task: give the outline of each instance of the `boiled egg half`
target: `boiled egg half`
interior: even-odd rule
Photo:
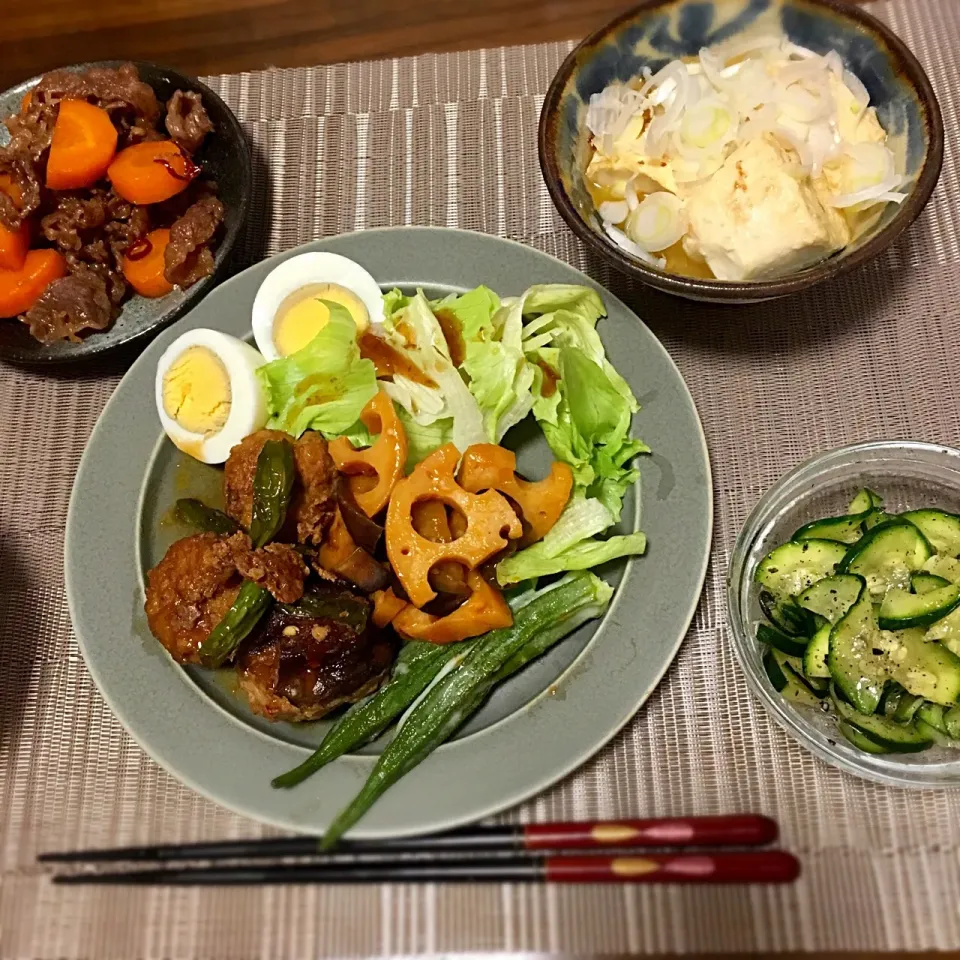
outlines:
[[[268,419],[265,397],[255,371],[266,362],[258,351],[241,340],[218,331],[201,328],[184,333],[165,350],[158,364],[155,387],[157,409],[164,430],[172,442],[182,451],[202,462],[212,464],[226,462],[232,448],[247,436],[263,427]]]
[[[287,356],[309,345],[330,318],[329,301],[346,308],[356,325],[359,335],[371,324],[381,322],[384,316],[383,301],[379,285],[370,273],[357,263],[341,255],[327,252],[311,252],[292,257],[275,268],[262,283],[255,298],[252,314],[252,328],[258,348],[268,361]]]

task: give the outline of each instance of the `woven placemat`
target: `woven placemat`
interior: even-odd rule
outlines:
[[[674,356],[698,403],[713,456],[717,509],[713,560],[696,622],[667,678],[633,722],[597,757],[552,790],[505,817],[514,820],[761,810],[780,819],[785,844],[802,856],[806,874],[795,887],[772,889],[472,887],[278,888],[198,891],[53,888],[34,860],[41,849],[256,836],[267,831],[204,800],[157,767],[125,733],[93,687],[72,634],[62,580],[63,527],[72,479],[87,436],[128,361],[120,358],[69,376],[0,369],[0,955],[6,958],[274,958],[473,950],[635,952],[946,948],[960,946],[960,792],[911,792],[875,787],[827,767],[787,739],[752,699],[733,659],[725,627],[723,578],[736,531],[763,491],[795,463],[827,447],[869,438],[902,436],[960,444],[958,318],[960,291],[960,166],[958,162],[960,6],[955,0],[895,0],[870,7],[903,37],[926,66],[941,99],[948,136],[946,166],[931,206],[896,248],[854,275],[793,299],[755,307],[714,308],[666,298],[624,281],[588,256],[557,216],[539,176],[535,132],[543,94],[569,43],[210,78],[238,115],[255,147],[258,169],[252,216],[239,257],[244,264],[316,237],[386,224],[444,224],[512,237],[562,258],[608,285],[652,327]]]

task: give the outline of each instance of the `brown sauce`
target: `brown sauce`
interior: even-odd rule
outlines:
[[[537,360],[536,364],[544,374],[544,380],[541,391],[543,397],[547,398],[553,395],[557,389],[557,384],[560,379],[556,371],[542,360]]]
[[[437,384],[409,359],[385,341],[369,331],[366,331],[359,336],[358,341],[361,356],[372,361],[375,366],[378,377],[387,378],[397,375],[401,375],[416,383],[433,389]]]
[[[453,366],[459,367],[465,359],[465,344],[461,334],[459,321],[453,313],[447,310],[441,309],[434,312],[447,345]]]

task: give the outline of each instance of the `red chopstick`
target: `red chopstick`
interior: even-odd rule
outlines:
[[[346,842],[325,857],[340,857],[356,854],[450,851],[528,851],[666,847],[759,846],[775,841],[778,834],[777,823],[768,817],[752,814],[739,815],[570,822],[540,824],[469,827],[440,834],[393,840]],[[287,856],[316,856],[320,854],[317,837],[293,837],[172,845],[158,845],[44,853],[38,859],[42,862],[74,862],[78,863],[136,861],[142,862],[271,858]]]
[[[763,851],[686,854],[650,854],[642,856],[543,856],[528,853],[519,857],[466,859],[433,863],[401,860],[383,863],[244,865],[177,868],[103,873],[90,872],[53,877],[55,884],[114,885],[223,886],[281,884],[464,883],[542,882],[557,883],[779,884],[793,882],[801,872],[798,860],[786,851]]]

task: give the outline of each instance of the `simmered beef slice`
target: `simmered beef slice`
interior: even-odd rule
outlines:
[[[171,225],[169,242],[164,254],[165,264],[165,277],[169,282],[182,288],[188,287],[200,279],[212,274],[214,269],[214,257],[209,245],[224,217],[224,207],[220,200],[209,194],[197,200]]]
[[[191,154],[198,150],[207,134],[213,131],[213,127],[202,101],[201,95],[194,91],[185,91],[177,90],[167,103],[165,125],[168,133],[184,150]]]
[[[80,332],[87,329],[104,330],[113,319],[115,307],[111,298],[107,280],[93,268],[78,266],[75,272],[51,282],[42,295],[21,319],[29,326],[31,335],[41,343],[48,344],[64,339],[76,341]]]
[[[41,103],[56,103],[63,99],[82,99],[94,102],[111,114],[127,114],[135,126],[154,127],[161,113],[161,106],[152,87],[141,79],[134,64],[126,63],[117,68],[93,68],[81,73],[61,69],[49,72],[42,77],[33,91],[34,98]]]

